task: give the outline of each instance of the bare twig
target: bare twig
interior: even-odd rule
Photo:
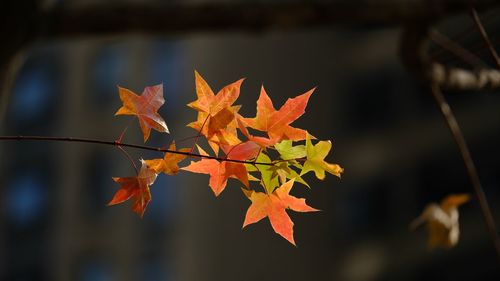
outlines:
[[[81,138],[65,137],[34,136],[0,136],[0,141],[16,140],[17,141],[50,141],[69,142],[90,143],[104,145],[108,145],[122,147],[128,147],[145,150],[184,155],[191,157],[203,158],[210,159],[214,159],[219,161],[236,162],[234,163],[253,164],[258,165],[273,166],[273,163],[265,163],[259,162],[230,159],[221,158],[213,156],[204,155],[193,153],[173,150],[157,147],[142,145],[124,143],[117,141],[106,141],[94,139]]]
[[[468,37],[476,33],[477,32],[477,28],[475,24],[471,24],[473,25],[468,26],[462,30],[457,34],[456,34],[449,38],[455,42],[462,42]],[[449,55],[450,54],[446,55],[446,50],[442,49],[438,49],[431,52],[430,54],[432,58],[443,60],[447,59],[448,60],[450,59]],[[471,51],[476,54],[484,49],[488,47],[482,42],[476,42],[467,48]],[[497,15],[496,13],[490,13],[482,18],[482,23],[490,22],[496,19]]]
[[[473,7],[471,10],[471,14],[474,21],[481,35],[492,55],[498,67],[500,68],[500,58],[498,54],[493,46],[489,37],[485,29],[477,12]]]
[[[432,30],[429,32],[429,36],[431,39],[433,41],[441,47],[447,50],[463,60],[472,66],[479,69],[488,67],[481,59],[471,52],[457,43],[450,39],[446,36],[436,30]]]
[[[481,209],[482,214],[492,241],[499,258],[500,258],[500,240],[498,236],[494,220],[479,178],[477,171],[464,137],[453,113],[438,85],[431,83],[431,92],[435,101],[439,108],[457,145],[464,162],[469,178],[471,182]]]

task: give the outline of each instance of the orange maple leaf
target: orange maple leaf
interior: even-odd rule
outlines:
[[[245,118],[238,114],[236,117],[236,122],[237,120],[238,127],[243,134],[250,141],[252,141],[258,144],[264,148],[267,147],[272,146],[279,141],[274,141],[268,138],[264,137],[257,136],[251,135],[246,127],[248,126],[243,119],[245,119]]]
[[[208,113],[212,116],[214,116],[220,111],[225,108],[230,107],[236,100],[239,97],[241,85],[244,79],[241,79],[224,87],[215,96],[212,90],[208,84],[201,76],[196,70],[195,73],[195,77],[196,91],[198,99],[195,101],[188,104],[188,106],[200,111]]]
[[[292,127],[288,125],[304,114],[308,101],[315,88],[312,89],[297,97],[288,99],[282,107],[278,110],[275,109],[270,98],[262,86],[259,98],[257,102],[257,113],[255,118],[242,118],[240,128],[247,126],[260,131],[267,132],[269,139],[250,136],[247,131],[241,130],[250,139],[262,144],[265,146],[273,145],[283,140],[292,140],[296,141],[306,139],[307,132],[304,130]]]
[[[132,208],[132,210],[136,213],[142,218],[147,206],[151,199],[150,187],[156,179],[157,175],[154,170],[148,168],[145,162],[141,159],[142,166],[138,175],[134,177],[114,177],[113,180],[121,185],[120,189],[116,192],[112,200],[108,204],[108,206],[119,204],[131,198],[135,199]]]
[[[224,87],[215,95],[210,87],[197,71],[195,71],[195,79],[197,100],[188,104],[188,106],[198,111],[198,120],[187,125],[193,128],[206,137],[215,153],[218,154],[219,148],[219,144],[223,144],[234,145],[240,143],[236,131],[235,113],[239,110],[240,106],[231,106],[239,96],[241,85],[244,79],[241,79]]]
[[[173,175],[178,173],[179,171],[178,163],[183,160],[188,156],[186,155],[171,153],[164,153],[164,158],[145,160],[145,162],[149,168],[153,170],[158,174],[163,172],[168,175]],[[173,143],[169,146],[169,150],[176,150],[175,142],[171,142]],[[189,152],[192,150],[188,148],[183,148],[177,151],[184,152]]]
[[[292,244],[296,246],[293,235],[293,226],[294,224],[286,212],[286,209],[290,209],[298,212],[307,212],[320,211],[307,205],[304,199],[295,197],[289,194],[295,180],[292,179],[276,189],[271,195],[261,192],[256,192],[252,190],[243,190],[245,194],[252,202],[247,211],[243,227],[257,222],[268,216],[272,227],[276,233],[280,235]]]
[[[235,145],[241,143],[237,135],[237,130],[236,132],[237,125],[235,117],[236,112],[240,109],[241,106],[230,106],[232,107],[221,109],[216,115],[212,117],[207,113],[203,112],[198,112],[198,120],[187,125],[197,131],[206,138],[216,155],[218,155],[219,149],[219,145]]]
[[[168,127],[162,117],[156,111],[163,105],[165,101],[163,97],[163,84],[158,85],[145,88],[140,97],[127,88],[118,87],[119,95],[124,105],[114,114],[117,115],[133,115],[137,116],[144,138],[145,143],[149,137],[151,129],[154,129],[160,132],[164,132],[169,133]]]
[[[191,161],[189,166],[181,168],[186,171],[197,173],[208,174],[210,175],[209,185],[216,196],[218,196],[225,188],[227,184],[227,180],[230,178],[235,178],[241,181],[247,188],[249,184],[248,179],[248,172],[244,164],[226,161],[222,161],[220,162],[214,159],[203,159],[197,162]],[[224,149],[227,154],[227,159],[238,160],[242,160],[242,161],[255,158],[259,154],[260,148],[258,145],[253,142],[246,142],[235,146],[225,146]],[[201,155],[208,155],[204,150],[198,147]]]

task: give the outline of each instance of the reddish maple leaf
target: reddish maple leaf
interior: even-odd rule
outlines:
[[[144,142],[146,142],[149,137],[151,129],[154,129],[160,132],[164,132],[168,133],[169,131],[165,122],[161,116],[156,111],[163,105],[165,101],[163,97],[163,84],[158,85],[145,88],[141,96],[137,95],[130,90],[118,86],[120,98],[123,102],[123,106],[114,115],[133,115],[137,116],[142,132],[143,132]]]
[[[240,120],[243,126],[243,127],[247,126],[260,131],[266,132],[270,139],[262,138],[257,140],[250,138],[249,139],[256,141],[265,145],[273,145],[283,140],[292,140],[296,141],[306,139],[307,132],[304,130],[292,127],[289,124],[299,118],[305,111],[309,99],[315,88],[297,97],[288,99],[282,107],[278,110],[275,109],[270,98],[262,86],[260,96],[257,102],[257,113],[255,118],[243,118]],[[252,137],[247,133],[249,132],[241,131],[246,135]]]
[[[141,159],[142,165],[139,174],[135,177],[114,177],[113,180],[121,185],[120,189],[116,192],[112,200],[108,204],[108,206],[115,205],[124,202],[131,198],[135,200],[131,209],[141,217],[143,217],[145,211],[147,206],[151,199],[150,187],[156,179],[157,175],[154,170],[148,168],[145,162]]]
[[[252,202],[247,211],[243,227],[257,222],[268,216],[272,227],[276,233],[280,235],[292,244],[296,246],[293,235],[293,222],[285,211],[288,209],[299,212],[307,212],[320,211],[307,205],[304,199],[295,197],[289,194],[295,180],[290,180],[278,188],[270,195],[260,192],[242,189],[246,195]]]
[[[187,155],[171,153],[164,153],[164,158],[148,160],[144,160],[149,168],[154,170],[158,174],[163,172],[168,175],[172,175],[177,174],[179,170],[178,163],[183,160],[187,157]],[[169,146],[169,150],[175,151],[176,149],[175,142],[171,142],[173,143]],[[192,150],[188,148],[183,148],[177,151],[184,152],[189,152]]]
[[[202,159],[196,162],[192,161],[189,166],[181,168],[186,171],[197,173],[210,174],[209,186],[217,197],[225,188],[227,184],[227,180],[230,178],[235,178],[241,181],[245,186],[249,186],[248,177],[248,172],[244,164],[227,161],[218,161],[214,159]],[[227,159],[238,160],[246,160],[255,158],[258,154],[261,148],[256,144],[252,142],[246,142],[235,146],[225,146],[224,149],[227,154]],[[198,146],[201,155],[208,155],[205,151]]]

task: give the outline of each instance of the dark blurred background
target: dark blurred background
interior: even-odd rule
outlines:
[[[166,103],[160,110],[170,129],[171,135],[152,133],[149,145],[166,146],[172,140],[193,136],[196,132],[184,126],[196,118],[196,112],[184,106],[195,99],[194,70],[198,70],[215,91],[239,78],[246,77],[238,103],[243,105],[241,114],[253,117],[260,87],[262,83],[277,106],[317,85],[305,115],[293,124],[309,131],[320,139],[331,139],[334,145],[328,160],[346,168],[342,180],[329,175],[324,182],[309,177],[312,190],[294,188],[295,195],[306,196],[309,204],[323,211],[315,214],[289,213],[295,223],[296,248],[274,233],[267,219],[241,230],[241,225],[249,202],[241,193],[238,182],[232,180],[220,198],[215,198],[208,186],[208,176],[182,173],[172,177],[161,175],[152,187],[153,198],[143,220],[131,212],[129,203],[113,207],[105,207],[118,187],[110,177],[132,175],[134,169],[116,148],[86,144],[36,142],[1,142],[0,148],[0,280],[71,280],[92,281],[115,280],[289,280],[336,280],[340,281],[389,280],[500,280],[500,270],[494,249],[483,222],[477,201],[473,200],[461,208],[461,240],[452,250],[428,250],[424,228],[411,233],[407,226],[429,202],[437,202],[450,193],[473,192],[456,146],[429,92],[406,71],[397,56],[402,24],[382,22],[378,24],[341,20],[339,24],[294,25],[291,17],[291,27],[275,28],[270,24],[253,27],[227,25],[186,29],[172,27],[173,32],[145,32],[143,28],[126,32],[60,37],[51,34],[49,29],[29,35],[34,37],[13,56],[18,69],[9,91],[2,94],[1,131],[3,135],[37,135],[83,137],[113,140],[128,126],[124,141],[141,144],[143,138],[133,117],[113,116],[120,105],[117,84],[140,93],[145,86],[163,83]],[[500,94],[496,91],[445,92],[467,139],[496,221],[500,225]],[[472,22],[466,12],[443,17],[435,27],[452,38],[471,28]],[[47,1],[28,2],[44,11],[59,10],[69,13],[100,5],[100,1]],[[13,22],[2,20],[6,55],[15,43],[17,23],[30,22],[30,9],[11,16]],[[500,48],[500,10],[491,8],[481,12],[494,44]],[[473,30],[459,40],[493,66],[477,32]],[[165,1],[107,1],[107,7],[143,4],[165,10]],[[460,65],[460,59],[438,50],[439,59],[444,63]],[[128,150],[135,159],[159,157],[151,152]],[[386,8],[419,1],[382,1]],[[378,1],[354,1],[361,11]],[[114,23],[98,22],[94,28],[105,30]],[[182,1],[195,8],[207,3],[200,1]],[[59,26],[55,28],[71,33],[72,25]],[[123,17],[124,26],[134,21]],[[24,11],[14,5],[12,12]]]

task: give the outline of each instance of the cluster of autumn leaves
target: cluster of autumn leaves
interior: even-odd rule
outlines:
[[[122,185],[108,205],[114,205],[132,199],[133,203],[132,210],[142,217],[151,198],[150,188],[159,173],[170,175],[177,174],[180,170],[209,175],[209,186],[217,197],[223,192],[230,178],[238,180],[242,185],[243,194],[251,201],[244,220],[243,227],[268,217],[274,231],[295,245],[293,233],[293,223],[285,210],[292,210],[298,212],[312,212],[318,210],[306,204],[305,199],[292,196],[290,192],[296,183],[309,187],[308,183],[301,177],[309,172],[313,172],[318,179],[323,180],[327,172],[340,178],[343,170],[339,165],[326,162],[325,158],[333,147],[330,141],[316,141],[307,131],[289,125],[303,114],[314,89],[296,97],[288,99],[277,111],[263,86],[257,101],[256,116],[252,118],[243,117],[238,112],[242,106],[234,104],[239,96],[242,79],[228,85],[215,94],[205,80],[195,71],[195,79],[197,99],[187,105],[198,112],[197,120],[187,125],[197,131],[192,148],[176,148],[175,142],[171,143],[163,158],[147,160],[141,160],[141,168],[137,170],[137,176],[112,179]],[[409,227],[414,228],[426,222],[429,233],[429,247],[451,247],[457,244],[459,234],[458,221],[458,207],[469,200],[469,196],[465,194],[452,194],[445,198],[440,204],[432,203],[427,206],[421,215]],[[164,103],[162,84],[145,88],[140,96],[127,89],[119,87],[119,95],[124,105],[114,115],[133,115],[137,117],[146,143],[152,130],[169,133],[166,123],[157,111]],[[208,153],[197,143],[201,138],[205,139],[212,151],[212,155]],[[177,165],[187,157],[199,159],[182,168]],[[260,135],[251,134],[249,129],[260,132]]]
[[[318,179],[325,179],[325,172],[340,177],[343,170],[339,165],[326,162],[325,158],[333,147],[330,141],[318,141],[305,130],[293,127],[289,125],[303,114],[314,89],[294,98],[290,98],[277,111],[263,86],[257,102],[257,112],[255,118],[245,118],[238,113],[241,105],[234,105],[240,93],[242,79],[223,87],[216,95],[199,73],[195,72],[195,79],[197,99],[187,105],[198,112],[197,120],[187,125],[197,131],[193,147],[177,149],[173,141],[163,158],[148,160],[141,160],[142,165],[135,177],[113,178],[121,186],[108,205],[114,205],[132,199],[133,203],[132,210],[142,217],[151,198],[150,188],[159,173],[174,175],[181,170],[210,175],[209,186],[217,197],[223,192],[230,178],[238,180],[242,185],[243,194],[251,201],[243,225],[249,225],[268,217],[274,231],[295,245],[293,234],[293,223],[286,211],[287,209],[299,212],[310,212],[318,210],[307,205],[304,198],[295,197],[289,193],[296,183],[309,187],[302,175],[313,171]],[[152,129],[161,132],[169,132],[166,123],[157,111],[164,103],[162,84],[145,88],[140,97],[127,89],[119,87],[119,95],[124,105],[117,111],[115,115],[133,115],[137,117],[146,143]],[[207,153],[198,143],[199,138],[204,138],[212,150],[212,154]],[[180,169],[178,163],[188,157],[199,159]],[[262,132],[258,135],[251,134],[249,129]]]

